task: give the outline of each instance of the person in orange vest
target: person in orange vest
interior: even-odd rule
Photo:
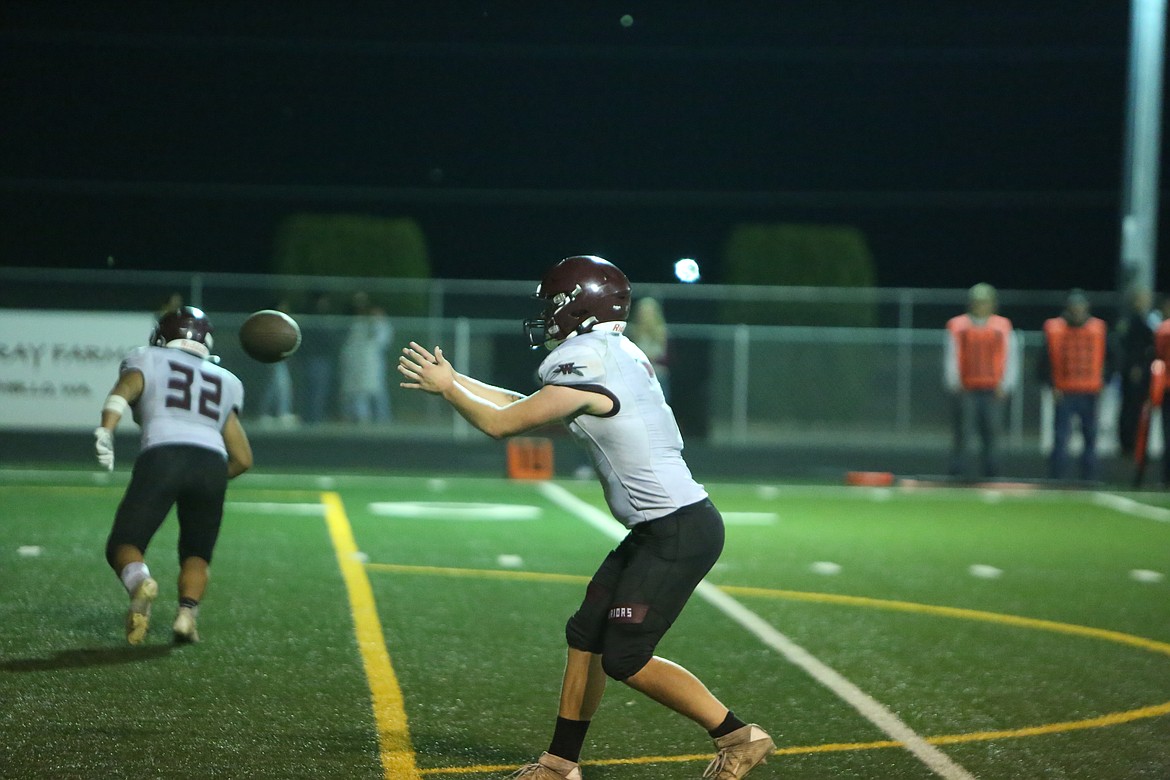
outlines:
[[[969,450],[977,438],[980,445],[981,477],[990,478],[999,475],[999,444],[1005,400],[1018,383],[1019,363],[1014,330],[1009,319],[995,313],[997,300],[995,288],[986,282],[970,287],[968,298],[968,312],[948,320],[944,354],[944,384],[953,397],[953,446],[949,474],[958,477],[969,477]]]
[[[1054,406],[1053,443],[1049,459],[1049,477],[1055,479],[1064,479],[1068,471],[1068,448],[1074,416],[1078,419],[1084,443],[1080,459],[1080,478],[1087,482],[1097,481],[1098,477],[1097,443],[1099,398],[1106,376],[1110,373],[1112,356],[1105,321],[1090,314],[1090,302],[1082,290],[1074,289],[1068,295],[1063,313],[1045,321],[1043,328],[1047,348],[1042,352],[1039,364],[1040,380],[1052,388]]]

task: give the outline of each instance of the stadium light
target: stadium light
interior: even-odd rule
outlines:
[[[681,258],[674,265],[674,270],[676,277],[680,282],[689,284],[699,281],[701,277],[698,263],[693,258]]]

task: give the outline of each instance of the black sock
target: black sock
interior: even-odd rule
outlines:
[[[179,606],[193,609],[197,607],[199,603],[199,601],[188,597],[184,597],[179,599]]]
[[[747,725],[735,716],[730,710],[721,724],[707,733],[713,738],[719,738]]]
[[[590,722],[567,719],[558,716],[556,723],[553,737],[548,752],[553,755],[577,763],[579,759],[583,744]]]

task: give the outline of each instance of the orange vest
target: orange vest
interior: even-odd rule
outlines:
[[[1082,326],[1070,326],[1062,316],[1045,320],[1044,325],[1052,374],[1052,385],[1057,391],[1073,393],[1098,393],[1103,385],[1103,371],[1106,347],[1106,326],[1103,320],[1091,316]]]
[[[950,319],[947,325],[955,344],[960,381],[965,390],[991,390],[998,387],[1003,378],[1007,359],[1007,349],[1012,328],[1010,321],[1001,315],[990,315],[984,324],[976,325],[967,313]]]

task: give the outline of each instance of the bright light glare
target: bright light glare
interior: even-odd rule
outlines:
[[[700,278],[700,272],[698,263],[694,259],[688,258],[684,258],[677,261],[674,266],[675,275],[680,282],[687,283],[692,283],[697,282]]]

